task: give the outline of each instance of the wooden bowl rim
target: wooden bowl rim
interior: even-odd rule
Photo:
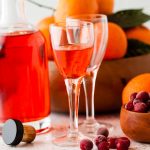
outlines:
[[[133,114],[138,116],[138,115],[142,116],[140,115],[146,116],[150,116],[150,112],[145,113],[141,113],[127,110],[127,108],[126,110],[124,106],[125,106],[124,104],[121,108],[121,111],[123,111],[127,113]]]

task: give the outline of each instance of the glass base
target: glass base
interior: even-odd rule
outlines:
[[[58,138],[61,137],[66,136],[67,132],[69,127],[66,125],[62,126],[64,125],[60,126],[53,126],[52,129],[51,133],[54,138]]]
[[[45,133],[46,132],[50,131],[51,127],[51,120],[50,115],[40,120],[37,120],[37,121],[22,123],[25,125],[33,126],[36,130],[37,134]],[[2,128],[4,124],[5,123],[0,123],[0,135],[2,132]]]
[[[53,144],[60,147],[75,147],[79,146],[80,142],[83,138],[83,137],[79,132],[79,134],[73,137],[73,136],[66,135],[55,139],[52,141]]]
[[[89,120],[85,120],[84,122],[79,124],[79,131],[84,135],[90,138],[95,138],[97,136],[97,132],[99,128],[105,127],[109,130],[110,134],[113,130],[115,128],[110,124],[109,123],[97,122],[96,120],[90,119]]]

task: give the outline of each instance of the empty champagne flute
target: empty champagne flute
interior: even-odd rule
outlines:
[[[105,127],[105,126],[111,129],[112,129],[112,126],[109,124],[99,122],[95,119],[94,102],[94,98],[95,86],[97,74],[98,71],[104,56],[108,38],[108,27],[107,18],[105,15],[97,14],[84,14],[86,15],[81,15],[71,16],[67,17],[67,23],[71,23],[74,22],[78,23],[79,20],[82,20],[92,22],[94,25],[94,36],[95,40],[94,45],[92,57],[90,64],[88,67],[86,76],[84,78],[84,82],[83,80],[85,94],[86,108],[86,120],[81,124],[79,128],[81,132],[87,136],[92,137],[93,137],[97,134],[97,130],[101,127]]]
[[[78,131],[78,107],[80,90],[80,86],[82,82],[82,80],[86,73],[87,68],[89,65],[92,57],[94,41],[94,30],[92,22],[78,21],[78,23],[72,23],[72,25],[66,25],[65,22],[57,23],[50,26],[50,33],[51,37],[54,56],[55,61],[59,71],[64,78],[65,83],[67,91],[69,104],[70,118],[70,127],[67,135],[54,139],[53,142],[55,145],[68,147],[69,146],[78,146],[81,139],[81,135]]]

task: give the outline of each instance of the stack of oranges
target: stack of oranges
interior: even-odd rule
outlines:
[[[52,16],[45,18],[38,23],[38,26],[40,30],[41,30],[45,37],[47,42],[48,48],[49,59],[53,60],[53,55],[52,51],[50,38],[49,33],[49,25],[52,23],[60,21],[61,19],[66,17],[66,16],[79,14],[92,13],[99,13],[108,15],[109,14],[113,13],[114,1],[115,0],[83,0],[85,1],[77,0],[59,0],[59,2],[54,16]],[[142,42],[150,44],[150,30],[142,26],[133,28],[127,31],[124,31],[119,25],[115,23],[110,22],[108,23],[109,35],[108,42],[104,59],[107,60],[117,59],[122,58],[124,57],[127,51],[127,48],[128,44],[127,39],[136,39],[142,41]]]

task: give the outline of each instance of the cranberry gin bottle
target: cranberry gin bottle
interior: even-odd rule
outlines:
[[[0,121],[1,125],[9,118],[17,119],[25,123],[32,124],[39,132],[49,128],[50,124],[50,117],[49,119],[50,111],[49,85],[48,74],[48,68],[47,55],[45,47],[45,42],[43,37],[41,33],[33,26],[27,22],[24,13],[24,0],[0,0],[1,2],[0,30]]]

